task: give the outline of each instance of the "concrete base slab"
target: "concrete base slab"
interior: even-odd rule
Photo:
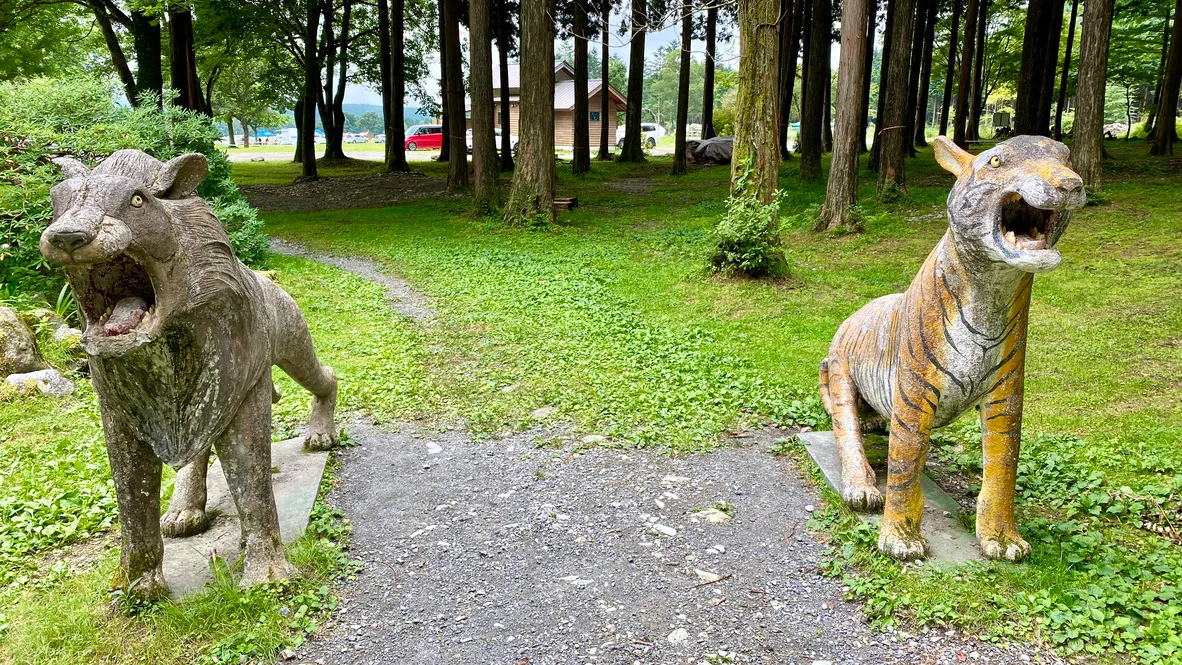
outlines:
[[[221,557],[232,566],[240,555],[240,524],[235,506],[219,462],[215,462],[210,468],[207,479],[207,512],[212,516],[210,528],[204,533],[185,538],[164,538],[164,574],[175,599],[200,592],[213,578],[210,565],[212,556]],[[277,505],[282,540],[287,544],[299,537],[307,526],[328,457],[328,452],[306,452],[301,437],[273,444],[271,449],[272,483]]]
[[[923,535],[928,541],[930,549],[927,561],[935,565],[954,565],[969,561],[984,561],[974,535],[965,530],[957,518],[960,510],[956,501],[924,474],[921,482],[924,496]],[[802,433],[798,435],[810,456],[820,469],[828,485],[840,495],[842,491],[841,464],[832,431]],[[878,477],[877,487],[886,495],[886,470],[876,469]],[[882,518],[881,514],[857,513],[861,520],[878,524]]]

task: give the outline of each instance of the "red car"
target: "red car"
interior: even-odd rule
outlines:
[[[442,125],[416,125],[408,128],[404,146],[406,150],[441,150],[443,139]]]

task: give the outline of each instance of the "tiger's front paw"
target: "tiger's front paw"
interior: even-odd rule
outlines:
[[[979,543],[980,549],[984,556],[990,559],[1007,561],[1016,563],[1021,561],[1031,554],[1031,546],[1014,530],[1005,530],[1001,533],[993,535],[979,534]]]
[[[880,552],[894,559],[901,561],[911,561],[925,558],[929,550],[926,540],[917,532],[913,535],[904,535],[889,527],[885,522],[881,528],[877,545]]]

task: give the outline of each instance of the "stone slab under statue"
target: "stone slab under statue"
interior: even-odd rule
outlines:
[[[208,470],[206,512],[210,515],[208,529],[202,533],[186,537],[165,538],[163,569],[173,598],[178,598],[198,593],[213,579],[210,557],[215,554],[232,567],[241,553],[240,540],[240,521],[219,462],[215,461]],[[327,451],[306,451],[302,437],[275,443],[271,447],[272,483],[282,541],[287,544],[297,539],[307,528],[328,457]]]
[[[922,532],[929,545],[928,561],[935,566],[955,565],[970,561],[984,561],[973,535],[965,529],[960,520],[960,505],[925,474],[922,478],[924,505]],[[843,492],[840,457],[831,431],[817,431],[797,434],[810,457],[819,468],[828,486],[839,495]],[[860,512],[856,516],[864,522],[879,524],[882,518],[881,514]],[[886,471],[878,471],[876,484],[880,491],[884,491],[886,484]]]

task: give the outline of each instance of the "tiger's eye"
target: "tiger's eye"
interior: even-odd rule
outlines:
[[[136,194],[131,197],[130,204],[134,207],[138,208],[143,206],[144,201],[141,195]]]
[[[996,168],[1001,165],[1001,160],[1000,156],[995,155],[990,158],[989,163],[990,167]]]

